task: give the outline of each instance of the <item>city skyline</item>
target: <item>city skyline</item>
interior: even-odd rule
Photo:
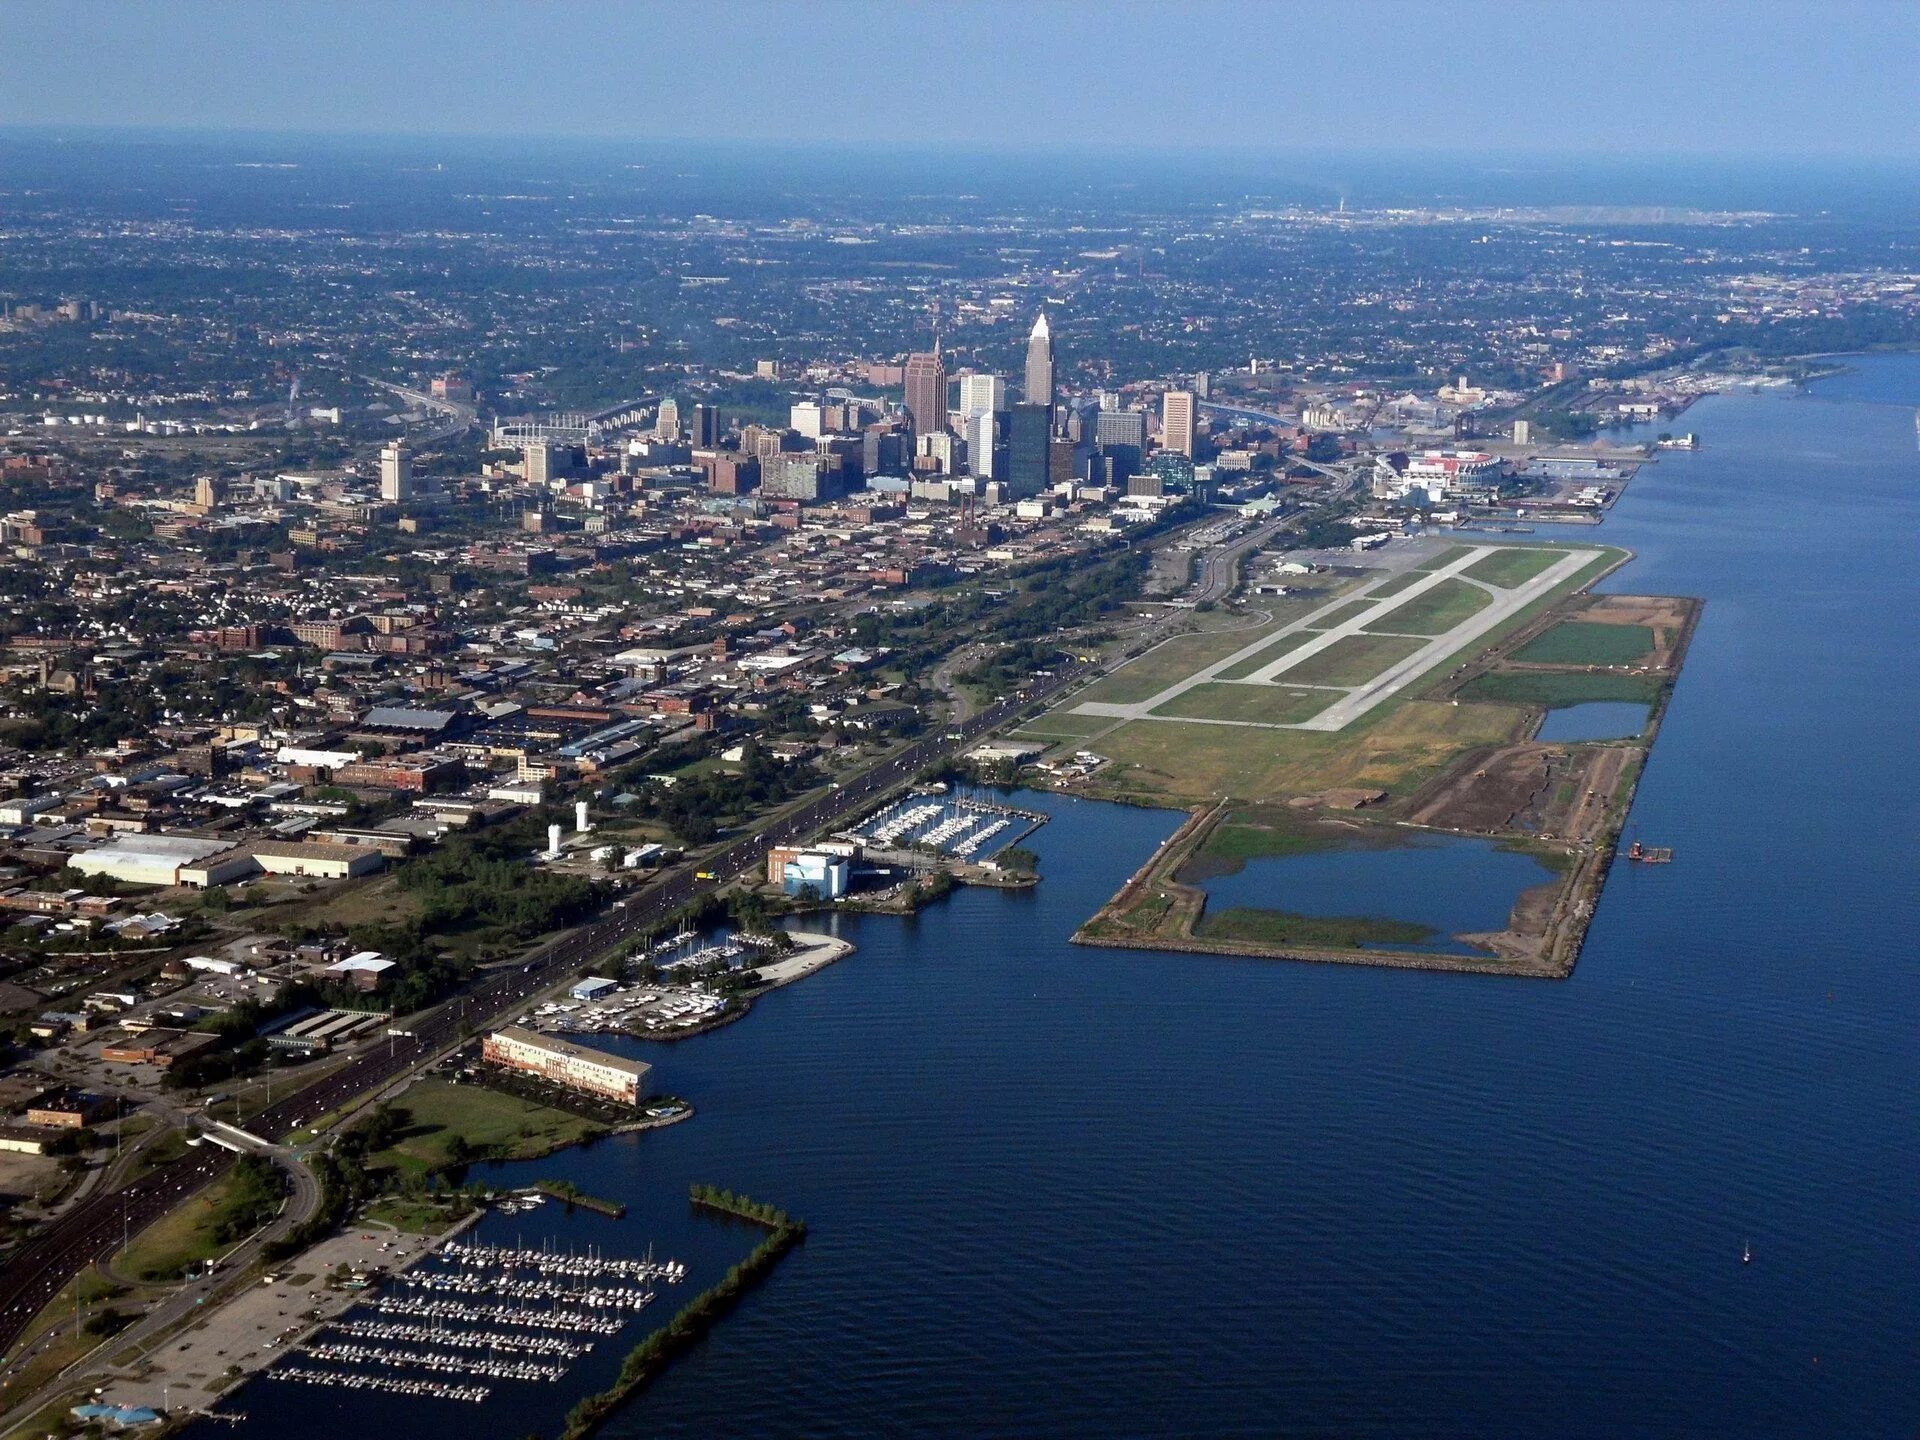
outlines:
[[[1915,1231],[1911,823],[1872,823],[1910,770],[1911,604],[1920,582],[1920,115],[1905,70],[1920,6],[1320,0],[623,3],[10,0],[0,22],[0,556],[0,1432],[229,1428],[228,1440],[312,1440],[404,1422],[416,1440],[492,1435],[1182,1435],[1881,1435],[1920,1414],[1920,1288],[1888,1261]]]

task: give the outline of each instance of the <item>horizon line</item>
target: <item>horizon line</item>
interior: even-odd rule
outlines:
[[[98,121],[0,121],[0,137],[27,136],[56,141],[66,138],[139,138],[180,141],[203,139],[353,143],[442,143],[474,145],[691,147],[713,149],[764,149],[779,152],[850,152],[880,154],[936,153],[1165,159],[1192,156],[1249,161],[1401,160],[1499,163],[1552,161],[1650,166],[1679,163],[1776,163],[1785,161],[1859,167],[1920,168],[1920,152],[1845,152],[1827,149],[1722,150],[1492,147],[1466,145],[1328,146],[1181,145],[1072,139],[1037,146],[1016,141],[949,138],[899,141],[884,137],[799,139],[773,136],[652,135],[557,131],[400,130]]]

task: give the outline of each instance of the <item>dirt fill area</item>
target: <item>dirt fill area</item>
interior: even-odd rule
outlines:
[[[1676,653],[1697,614],[1698,602],[1682,597],[1602,595],[1586,597],[1584,605],[1567,617],[1594,623],[1644,626],[1653,633],[1653,652],[1644,663],[1649,669],[1672,670],[1676,662]]]
[[[1505,834],[1518,833],[1575,840],[1598,838],[1605,825],[1608,802],[1633,751],[1620,747],[1586,747],[1527,742],[1472,756],[1429,786],[1411,805],[1409,815],[1414,824],[1470,833]]]

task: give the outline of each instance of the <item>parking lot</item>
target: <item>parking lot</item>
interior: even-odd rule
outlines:
[[[145,1356],[120,1366],[101,1397],[107,1404],[201,1409],[252,1372],[265,1367],[299,1336],[327,1317],[339,1313],[358,1301],[360,1290],[329,1284],[329,1277],[378,1270],[393,1272],[416,1262],[439,1242],[435,1239],[359,1223],[288,1263],[269,1283],[254,1284]]]

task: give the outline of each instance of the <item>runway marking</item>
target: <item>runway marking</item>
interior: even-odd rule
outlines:
[[[1352,592],[1334,597],[1307,616],[1266,633],[1234,653],[1208,665],[1145,700],[1131,703],[1084,701],[1067,713],[1126,720],[1148,719],[1160,722],[1328,732],[1342,729],[1442,661],[1505,622],[1593,562],[1597,551],[1578,548],[1511,591],[1490,585],[1462,573],[1487,555],[1512,547],[1479,544],[1454,561],[1435,569],[1391,597],[1386,608],[1368,606],[1325,630],[1314,630],[1315,621],[1360,599],[1375,598],[1371,592],[1404,572],[1384,572]],[[1353,686],[1319,685],[1304,687],[1344,692],[1342,698],[1308,720],[1290,723],[1232,720],[1158,714],[1156,709],[1207,683],[1270,685],[1282,680],[1288,671],[1344,639],[1360,634],[1370,625],[1386,624],[1397,610],[1451,578],[1488,593],[1491,603],[1366,681]],[[1241,679],[1223,679],[1221,674],[1273,645],[1277,639],[1300,632],[1311,632],[1313,637]]]

